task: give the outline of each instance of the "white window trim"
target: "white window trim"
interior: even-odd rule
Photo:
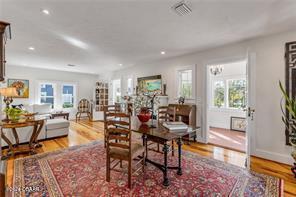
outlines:
[[[46,84],[53,84],[54,86],[54,104],[53,109],[58,110],[70,110],[75,109],[77,108],[77,104],[78,94],[77,95],[78,89],[78,83],[76,82],[64,81],[60,81],[42,80],[38,80],[36,81],[35,94],[35,101],[37,104],[41,104],[40,97],[41,99],[41,92],[40,85],[45,83]],[[75,87],[74,90],[74,103],[73,108],[63,108],[62,97],[62,86],[65,85],[72,85]]]
[[[76,105],[77,107],[77,83],[62,82],[61,85],[60,93],[61,95],[61,101],[62,109],[74,109],[75,107]],[[63,86],[73,86],[73,98],[74,96],[73,103],[73,107],[65,108],[63,106],[63,101],[62,97],[63,93]]]
[[[242,75],[228,75],[230,76],[219,77],[215,77],[215,78],[211,80],[211,84],[210,99],[210,109],[212,110],[216,110],[233,111],[242,111],[243,109],[234,108],[230,107],[227,106],[229,106],[228,93],[229,90],[228,85],[228,81],[233,80],[246,80],[246,76]],[[223,81],[224,83],[224,105],[220,107],[214,106],[214,94],[213,96],[214,90],[214,82],[216,81]]]
[[[196,65],[190,65],[188,66],[183,66],[176,69],[175,74],[177,80],[176,81],[175,87],[177,87],[175,92],[176,98],[174,99],[178,99],[180,96],[180,88],[179,86],[180,82],[179,73],[182,71],[188,70],[192,70],[192,98],[184,98],[189,101],[191,100],[195,100],[196,98]]]

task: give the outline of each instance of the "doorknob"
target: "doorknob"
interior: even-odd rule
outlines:
[[[251,107],[247,107],[249,108],[246,108],[242,111],[247,111],[247,116],[252,118],[251,119],[252,121],[254,118],[255,109],[251,109]]]

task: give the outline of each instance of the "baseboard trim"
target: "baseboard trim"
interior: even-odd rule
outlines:
[[[256,149],[255,151],[250,154],[253,155],[257,157],[262,158],[273,161],[290,165],[293,164],[294,160],[293,159],[290,155],[283,154],[271,152],[260,149]]]

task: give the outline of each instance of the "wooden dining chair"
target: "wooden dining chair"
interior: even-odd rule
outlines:
[[[160,123],[168,121],[176,121],[176,109],[175,107],[167,106],[159,106],[158,111],[158,122]],[[174,156],[174,142],[173,140],[171,141],[172,145],[172,156]],[[160,149],[160,145],[161,144],[157,143],[157,150],[159,153]]]
[[[106,136],[107,120],[113,119],[115,118],[112,114],[120,112],[120,105],[116,105],[117,104],[113,105],[107,105],[103,107],[104,113],[104,146],[106,149],[106,144],[107,140]]]
[[[111,170],[115,170],[119,163],[122,168],[122,161],[126,161],[128,164],[128,187],[131,188],[131,179],[133,174],[137,172],[141,169],[144,171],[145,165],[145,148],[142,143],[132,141],[131,122],[131,116],[128,114],[122,113],[111,113],[108,115],[114,117],[114,119],[107,119],[106,124],[106,129],[107,147],[106,151],[107,155],[106,164],[106,181],[110,183],[110,178]],[[141,155],[141,159],[137,160],[136,167],[142,164],[138,169],[132,170],[132,160],[136,158]]]

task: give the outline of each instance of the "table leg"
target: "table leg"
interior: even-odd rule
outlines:
[[[181,163],[182,149],[181,151],[182,145],[182,138],[180,138],[177,140],[178,148],[178,168],[177,173],[178,175],[182,175],[182,169],[181,165],[182,161]]]
[[[31,137],[30,140],[29,145],[31,152],[35,153],[35,148],[37,147],[41,147],[40,143],[39,145],[38,143],[38,139],[37,141],[38,135],[39,135],[44,124],[44,121],[42,121],[40,122],[35,124],[33,128],[33,132]]]
[[[169,180],[167,176],[168,168],[167,159],[169,158],[167,158],[169,150],[169,145],[165,142],[163,146],[164,158],[164,164],[163,179],[163,185],[165,186],[169,186],[170,182],[169,184]]]
[[[14,136],[16,142],[15,146],[17,147],[19,144],[19,140],[18,135],[16,129],[17,128],[12,128],[12,132]]]
[[[12,142],[4,135],[3,130],[1,133],[1,138],[8,144],[9,148],[8,152],[7,150],[7,155],[5,156],[3,155],[1,159],[4,160],[8,158],[9,157],[9,153],[11,153],[12,157],[14,155],[13,146]]]
[[[145,154],[144,165],[147,165],[146,160],[148,156],[148,148],[147,141],[147,137],[144,133],[142,137],[143,141],[143,145],[145,148]]]

